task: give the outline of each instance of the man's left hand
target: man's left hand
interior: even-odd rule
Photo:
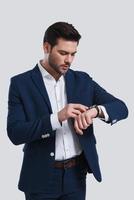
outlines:
[[[96,108],[91,108],[93,109],[90,109],[82,113],[76,117],[74,123],[74,127],[77,133],[81,135],[83,135],[83,129],[87,129],[93,122],[93,120],[96,116],[97,115],[97,111]]]

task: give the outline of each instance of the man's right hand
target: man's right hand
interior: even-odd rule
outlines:
[[[67,104],[62,110],[58,112],[58,116],[59,122],[61,122],[67,120],[69,118],[75,118],[79,115],[87,110],[88,108],[87,106],[80,104],[75,104],[69,103],[71,104]]]

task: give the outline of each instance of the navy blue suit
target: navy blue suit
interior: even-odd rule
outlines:
[[[53,131],[50,120],[50,116],[52,112],[52,109],[50,104],[51,100],[48,96],[41,74],[37,65],[34,69],[31,70],[13,77],[11,81],[9,92],[9,109],[7,123],[7,129],[8,135],[13,144],[18,145],[25,144],[24,149],[24,158],[20,177],[19,186],[20,190],[28,192],[37,191],[37,192],[44,191],[48,192],[49,188],[48,187],[53,170],[54,156],[50,156],[51,152],[55,153],[55,135],[56,131]],[[74,71],[69,69],[65,76],[65,82],[66,86],[67,98],[68,103],[79,103],[87,106],[96,105],[103,105],[106,109],[109,116],[109,120],[107,123],[113,124],[122,119],[126,118],[128,114],[127,106],[123,102],[107,92],[95,82],[92,79],[88,74],[84,72]],[[98,161],[98,157],[96,149],[96,141],[93,130],[93,124],[87,128],[82,136],[77,134],[78,137],[88,164],[88,172],[94,174],[95,178],[99,181],[101,181],[101,175]]]

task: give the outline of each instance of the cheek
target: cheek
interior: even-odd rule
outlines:
[[[61,56],[57,54],[50,54],[49,58],[50,62],[58,66],[59,65],[64,64],[64,56]]]
[[[64,64],[64,57],[56,56],[55,59],[55,63],[59,65]]]
[[[54,61],[58,61],[59,60],[58,55],[54,54],[56,55],[53,55],[53,59]]]
[[[49,58],[50,63],[56,64],[57,63],[57,59],[56,56],[50,55]]]

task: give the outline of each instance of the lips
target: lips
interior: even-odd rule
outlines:
[[[67,68],[70,66],[68,65],[61,65],[62,67]]]

